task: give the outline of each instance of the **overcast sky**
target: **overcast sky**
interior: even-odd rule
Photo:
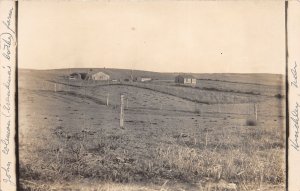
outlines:
[[[250,73],[254,72],[265,73],[284,73],[285,62],[284,31],[284,1],[195,1],[156,1],[100,1],[96,2],[80,1],[73,2],[19,1],[19,67],[23,68],[46,69],[84,67],[103,68],[118,68],[137,69],[162,72],[185,72],[204,73],[227,72]]]

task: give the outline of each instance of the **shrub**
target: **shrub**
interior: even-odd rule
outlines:
[[[275,94],[277,95],[273,96],[279,99],[285,98],[284,97],[284,95],[283,95],[279,93],[280,94]]]
[[[256,126],[257,125],[257,121],[255,120],[249,119],[246,121],[246,125],[249,126]]]

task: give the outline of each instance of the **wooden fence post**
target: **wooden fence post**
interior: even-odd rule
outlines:
[[[109,93],[107,93],[107,97],[106,104],[108,107],[109,103]]]
[[[121,100],[120,109],[120,127],[123,128],[124,128],[124,95],[121,94],[121,98],[120,102]]]
[[[218,113],[221,113],[220,105],[219,96],[217,96],[218,109]]]
[[[55,93],[57,91],[56,88],[56,83],[55,83],[54,87]]]
[[[207,148],[208,142],[208,131],[206,131],[205,140],[205,148]]]
[[[258,107],[257,109],[258,105],[256,104],[254,104],[254,110],[256,122],[258,119],[258,117],[257,113]]]

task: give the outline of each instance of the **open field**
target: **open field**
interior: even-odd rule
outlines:
[[[147,83],[132,83],[126,82],[110,83],[70,82],[62,78],[69,70],[36,71],[32,70],[19,70],[19,91],[20,181],[22,190],[154,190],[285,190],[285,100],[278,95],[285,96],[285,90],[281,82],[284,77],[277,75],[265,75],[251,76],[251,74],[228,75],[224,74],[197,74],[199,84],[195,88],[178,86],[171,82],[175,74],[150,73],[157,80]],[[120,93],[125,94],[125,129],[119,127]],[[129,70],[111,70],[110,75],[116,78],[128,78]],[[258,121],[255,120],[254,103],[258,106]],[[105,105],[109,94],[109,106]]]

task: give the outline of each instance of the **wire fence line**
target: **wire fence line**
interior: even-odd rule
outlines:
[[[225,100],[223,104],[225,98],[217,94],[219,92],[212,92],[205,100],[214,100],[209,104],[200,102],[199,100],[203,100],[203,96],[199,90],[193,90],[192,88],[176,87],[146,83],[110,83],[112,84],[104,83],[94,83],[94,85],[85,82],[78,85],[62,83],[58,83],[51,81],[42,81],[40,90],[53,91],[53,92],[64,93],[70,96],[76,96],[81,98],[90,100],[96,103],[109,106],[115,108],[119,108],[120,104],[120,92],[108,91],[102,91],[102,86],[106,86],[106,89],[110,89],[112,85],[129,86],[145,89],[147,91],[141,91],[141,97],[133,96],[129,88],[128,92],[123,92],[124,96],[124,104],[125,110],[141,110],[141,109],[153,111],[164,111],[173,112],[171,111],[185,112],[201,114],[208,113],[219,113],[228,114],[247,115],[252,116],[257,115],[257,107],[255,110],[257,103],[248,97],[243,97],[244,104],[241,100],[239,96],[233,95]],[[163,98],[156,93],[150,96],[154,99],[148,98],[150,103],[145,105],[142,103],[145,96],[149,91],[158,92],[165,95],[166,99],[165,101],[158,100]],[[174,96],[174,100],[172,102],[167,100],[170,96]],[[86,84],[90,84],[89,86],[85,86]],[[229,104],[225,102],[229,100]],[[182,98],[184,101],[180,101]]]

